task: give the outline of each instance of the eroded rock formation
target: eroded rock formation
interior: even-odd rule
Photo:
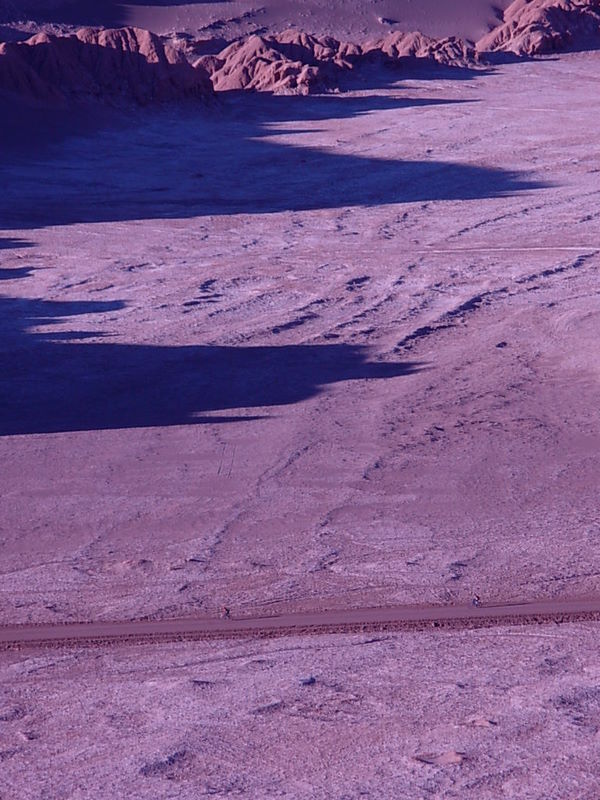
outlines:
[[[275,36],[253,36],[235,41],[216,55],[201,56],[194,63],[206,69],[211,76],[217,91],[246,89],[271,92],[308,94],[313,91],[335,88],[344,75],[369,63],[397,64],[406,59],[425,59],[446,65],[459,66],[473,65],[477,60],[476,51],[457,38],[437,40],[419,33],[393,33],[381,39],[368,42],[362,45],[339,41],[331,37],[315,37],[292,29]]]
[[[522,55],[529,56],[572,49],[583,49],[600,46],[600,2],[596,0],[515,0],[504,13],[503,23],[477,42],[477,49],[482,52],[507,51]]]
[[[0,91],[15,93],[27,99],[38,101],[62,102],[70,100],[102,99],[112,101],[133,101],[143,104],[155,101],[179,99],[187,97],[209,97],[213,91],[211,82],[204,69],[192,67],[182,53],[163,43],[159,37],[147,31],[134,28],[112,29],[107,30],[84,28],[71,35],[57,36],[40,33],[24,41],[0,44]]]

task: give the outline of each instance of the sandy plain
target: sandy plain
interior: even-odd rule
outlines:
[[[596,595],[598,586],[599,372],[600,161],[595,136],[600,53],[501,65],[488,72],[436,70],[368,75],[348,93],[305,98],[228,94],[212,107],[178,107],[69,119],[44,117],[27,142],[6,134],[0,174],[2,464],[0,620],[3,624],[215,615],[223,603],[239,615],[410,603],[468,603],[475,593],[487,601]],[[529,629],[318,637],[269,642],[192,643],[120,649],[1,653],[0,797],[414,797],[597,798],[598,678],[594,623]]]
[[[456,798],[562,800],[566,797],[592,800],[598,796],[598,682],[597,623],[576,625],[461,632],[292,638],[257,642],[175,644],[119,649],[1,654],[2,797],[9,798],[172,798],[221,797],[334,799],[383,798]]]
[[[598,396],[598,157],[590,142],[600,58],[594,53],[502,67],[492,74],[407,78],[395,86],[313,98],[235,97],[215,109],[142,112],[98,130],[14,158],[3,166],[3,388],[2,617],[5,622],[187,615],[229,606],[238,613],[385,604],[467,601],[473,594],[505,600],[594,593],[597,584]]]

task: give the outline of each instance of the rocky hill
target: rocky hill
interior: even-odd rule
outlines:
[[[207,98],[213,94],[212,82],[202,67],[192,68],[182,53],[163,43],[159,37],[147,31],[134,28],[108,30],[84,28],[71,35],[57,36],[40,33],[25,41],[0,44],[0,91],[15,93],[28,100],[47,102],[99,99],[116,102],[131,101],[142,104],[190,97]]]
[[[477,48],[482,52],[505,51],[527,56],[574,49],[585,49],[598,47],[600,43],[600,2],[596,0],[516,0],[505,10],[502,24],[478,41]]]

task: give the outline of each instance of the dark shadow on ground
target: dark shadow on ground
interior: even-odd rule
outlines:
[[[28,277],[32,274],[34,268],[28,267],[22,267],[13,269],[5,268],[0,268],[0,281],[5,280],[13,280],[21,278]]]
[[[329,95],[304,98],[245,94],[226,101],[218,111],[185,107],[131,112],[116,125],[61,141],[42,157],[38,149],[34,155],[5,153],[0,175],[5,190],[0,197],[0,225],[13,230],[74,223],[194,217],[207,215],[252,214],[445,200],[477,200],[493,197],[504,197],[543,186],[513,171],[437,160],[402,160],[403,140],[399,134],[396,159],[339,153],[332,133],[332,148],[311,147],[304,122],[342,120],[377,111],[399,112],[381,120],[381,128],[402,123],[401,111],[418,107],[424,129],[428,123],[427,108],[450,102],[378,95],[357,96]],[[280,143],[273,138],[285,133],[294,137],[298,144]],[[343,139],[344,133],[341,125],[338,136]],[[310,133],[319,132],[313,123]]]
[[[292,405],[319,394],[326,385],[342,381],[393,378],[411,374],[419,369],[418,362],[370,363],[365,348],[343,344],[269,347],[160,346],[83,342],[86,338],[99,336],[92,331],[31,332],[33,326],[53,326],[69,316],[119,312],[122,302],[54,302],[37,299],[0,298],[0,349],[3,365],[0,375],[0,435],[9,435],[243,421],[263,416],[267,407]],[[241,408],[256,411],[252,416],[238,413]],[[237,414],[219,414],[237,409]]]
[[[25,248],[33,246],[32,243],[25,240],[16,238],[12,238],[0,237],[0,250],[5,249],[16,249]]]
[[[371,58],[359,64],[352,70],[341,70],[338,79],[340,90],[347,91],[366,89],[388,89],[400,86],[402,81],[471,81],[481,77],[495,75],[497,71],[491,61],[488,66],[481,65],[475,68],[463,66],[442,64],[428,58],[406,57],[391,59],[384,55],[374,53]]]

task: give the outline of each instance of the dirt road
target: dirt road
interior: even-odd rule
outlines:
[[[502,603],[486,605],[436,606],[413,606],[309,612],[263,617],[174,619],[7,626],[0,628],[0,647],[63,646],[73,644],[131,643],[219,638],[262,637],[325,633],[340,633],[374,629],[417,629],[421,627],[439,627],[464,628],[496,625],[553,623],[600,618],[600,599],[544,600],[519,603]]]

